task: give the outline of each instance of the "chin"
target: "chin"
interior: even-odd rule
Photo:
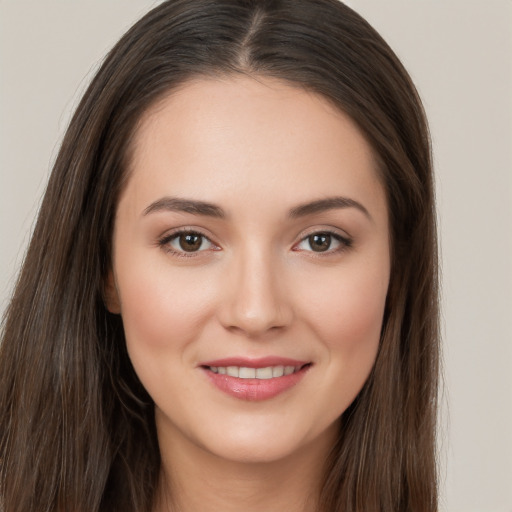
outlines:
[[[301,443],[295,443],[289,439],[253,439],[239,438],[241,439],[231,439],[211,444],[210,452],[218,457],[232,462],[250,464],[272,463],[277,462],[292,456],[297,450],[297,446]]]
[[[231,429],[225,428],[220,432],[211,432],[196,441],[205,450],[218,458],[235,463],[256,464],[275,463],[289,459],[293,460],[311,450],[328,452],[334,445],[339,428],[338,422],[320,431],[316,425],[309,426],[293,424],[283,429],[283,421],[278,425],[269,425],[264,418],[262,422],[252,421],[250,425]],[[266,427],[261,423],[267,423]]]

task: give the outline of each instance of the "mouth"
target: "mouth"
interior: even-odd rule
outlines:
[[[253,379],[266,380],[290,375],[298,372],[312,363],[307,363],[300,366],[295,366],[289,365],[285,366],[281,365],[258,368],[239,366],[204,366],[204,368],[216,374],[229,376],[241,379]]]
[[[248,401],[258,401],[270,399],[292,388],[302,380],[314,363],[309,362],[278,358],[266,358],[257,360],[237,359],[232,358],[208,362],[200,366],[210,381],[216,388],[233,397]]]

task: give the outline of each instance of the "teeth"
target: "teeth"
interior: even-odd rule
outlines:
[[[284,375],[284,366],[277,366],[272,368],[273,377],[280,377]]]
[[[284,375],[289,375],[293,373],[294,373],[295,369],[293,366],[285,366],[284,371]]]
[[[243,379],[252,378],[256,378],[256,369],[254,368],[241,367],[240,369],[239,367],[239,373],[238,377]]]
[[[260,368],[256,369],[255,374],[256,378],[261,379],[269,379],[273,377],[273,371],[272,367],[267,367],[263,368]]]
[[[258,379],[263,380],[290,375],[299,370],[300,370],[300,367],[295,368],[294,366],[273,366],[255,369],[254,368],[230,366],[228,367],[209,367],[210,371],[223,375],[226,375],[243,379]]]
[[[226,368],[226,374],[229,376],[235,377],[239,377],[239,368],[240,367],[230,366]]]

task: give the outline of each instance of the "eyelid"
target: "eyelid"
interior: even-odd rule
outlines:
[[[167,231],[164,235],[160,236],[157,241],[157,245],[171,254],[180,257],[196,257],[210,250],[220,250],[220,247],[214,242],[210,236],[204,233],[202,229],[193,227],[184,226]],[[209,242],[212,247],[202,250],[186,252],[186,251],[177,250],[170,245],[170,242],[183,234],[194,234],[200,236]]]
[[[220,246],[213,241],[211,236],[206,234],[203,229],[191,226],[184,226],[168,231],[157,239],[157,245],[171,254],[181,257],[196,257],[208,251],[216,251],[221,250]],[[313,256],[318,257],[327,256],[335,254],[351,248],[353,244],[353,238],[345,231],[338,228],[317,226],[304,231],[298,236],[298,241],[293,244],[292,251],[312,253]],[[195,234],[202,237],[210,243],[211,247],[201,250],[188,252],[174,249],[170,246],[170,242],[182,234]],[[296,248],[309,237],[316,234],[325,234],[329,235],[339,242],[340,246],[334,249],[329,249],[325,251],[317,251],[300,249]]]
[[[312,253],[316,257],[326,256],[338,253],[351,248],[353,244],[353,238],[344,231],[337,228],[329,227],[322,228],[324,227],[319,226],[300,233],[298,241],[293,244],[292,251]],[[340,247],[333,249],[329,249],[325,251],[319,251],[296,249],[299,245],[307,240],[311,236],[316,234],[324,234],[329,235],[340,243]]]

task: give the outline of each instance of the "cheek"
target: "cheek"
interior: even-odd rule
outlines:
[[[340,297],[338,303],[340,308],[332,312],[334,320],[331,335],[329,338],[330,343],[333,349],[345,350],[347,353],[356,352],[360,350],[368,349],[374,351],[379,341],[380,337],[385,299],[385,295],[380,296],[374,293],[364,294],[361,289],[347,297]]]
[[[311,287],[308,304],[304,304],[304,315],[307,315],[309,326],[323,345],[328,362],[323,370],[322,385],[329,390],[321,399],[315,398],[326,415],[327,421],[333,421],[341,415],[355,398],[362,388],[368,377],[374,364],[379,345],[389,277],[388,267],[385,258],[380,265],[351,265],[333,272],[328,279],[316,281],[316,287]]]
[[[129,262],[125,260],[118,265],[116,278],[120,284],[119,291],[121,302],[121,312],[128,354],[135,370],[144,387],[157,403],[177,400],[179,396],[190,394],[188,387],[190,380],[188,372],[194,353],[194,340],[199,338],[211,311],[212,298],[216,290],[203,279],[200,287],[198,281],[202,276],[193,276],[182,271],[173,271],[164,263],[146,260],[144,265],[138,265],[133,260]]]
[[[387,281],[386,272],[374,274],[352,272],[330,282],[338,285],[325,288],[323,293],[310,294],[310,300],[308,310],[309,328],[315,331],[315,337],[321,341],[327,362],[322,371],[321,382],[317,387],[328,391],[322,395],[315,393],[310,399],[316,402],[326,425],[337,420],[358,395],[371,372],[378,350],[387,291]]]
[[[157,350],[166,351],[185,345],[196,336],[198,331],[202,329],[207,313],[210,309],[215,293],[212,285],[200,276],[178,271],[172,272],[165,265],[148,263],[138,266],[126,264],[126,269],[130,268],[129,272],[120,268],[117,277],[118,282],[123,284],[119,290],[121,301],[121,311],[128,348],[135,344]]]
[[[317,330],[324,341],[332,350],[342,349],[348,352],[361,349],[366,345],[374,346],[379,341],[386,298],[388,278],[386,272],[375,272],[374,274],[355,270],[337,279],[333,279],[321,290],[314,294],[310,294],[309,311],[308,316],[313,327]]]

